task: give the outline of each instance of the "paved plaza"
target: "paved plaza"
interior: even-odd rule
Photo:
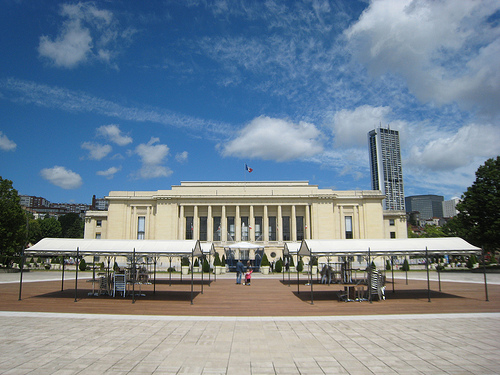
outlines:
[[[339,315],[305,316],[301,311],[301,316],[200,316],[119,314],[19,311],[0,311],[2,324],[0,334],[0,374],[285,374],[500,374],[500,311],[490,312],[412,314],[411,310],[403,314],[357,315]],[[32,273],[24,275],[28,292],[30,284],[59,278],[52,273]],[[446,276],[447,285],[453,282],[464,286],[482,281],[482,274],[464,277]],[[19,276],[0,274],[0,286],[16,285]],[[493,293],[491,297],[498,297],[496,290],[500,284],[500,275],[488,275]],[[364,306],[368,303],[335,303],[331,306]],[[252,287],[234,287],[242,291],[250,291]],[[308,308],[317,308],[303,301],[299,302]],[[40,297],[26,297],[39,301]]]

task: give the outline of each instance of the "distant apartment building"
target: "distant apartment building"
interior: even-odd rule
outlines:
[[[444,197],[436,195],[419,195],[415,196],[409,196],[405,198],[406,210],[407,213],[413,213],[417,212],[420,214],[418,216],[419,220],[431,220],[434,218],[443,218],[443,207]]]
[[[458,198],[452,198],[451,200],[443,201],[443,217],[446,218],[451,218],[457,215],[458,214],[458,210],[456,209],[456,205],[459,203],[460,199]]]
[[[399,132],[389,128],[385,129],[380,127],[369,132],[368,135],[372,190],[381,190],[385,197],[383,204],[385,210],[394,210],[405,211],[405,204],[401,156],[399,136]]]
[[[56,217],[71,213],[77,213],[84,219],[86,211],[91,210],[91,205],[79,203],[52,203],[44,198],[40,197],[24,195],[20,195],[20,204],[26,211],[30,212],[37,218],[41,218],[47,215],[52,217]]]
[[[96,211],[106,211],[108,208],[109,203],[107,199],[103,198],[96,198],[95,194],[94,196],[93,194],[92,201],[91,210]]]

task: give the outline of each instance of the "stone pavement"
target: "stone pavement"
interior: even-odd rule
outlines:
[[[2,323],[0,331],[0,369],[3,374],[295,374],[498,374],[500,367],[500,339],[500,313],[472,314],[399,315],[344,317],[291,317],[283,318],[138,316],[116,315],[56,314],[13,312],[0,312]]]
[[[500,312],[449,314],[394,314],[347,316],[232,316],[181,316],[49,313],[19,311],[0,311],[1,324],[0,333],[0,374],[267,374],[500,374]],[[26,281],[51,280],[51,273],[26,276]],[[16,278],[0,275],[0,282],[8,283]],[[473,275],[469,283],[480,282],[482,275]],[[498,284],[498,274],[488,279],[494,284]],[[454,281],[464,281],[462,276]]]

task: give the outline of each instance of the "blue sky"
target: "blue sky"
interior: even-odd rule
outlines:
[[[235,181],[306,180],[321,187],[342,190],[370,189],[367,132],[381,124],[401,131],[405,195],[438,194],[449,198],[461,195],[474,180],[474,172],[486,159],[500,155],[500,1],[445,0],[309,1],[202,0],[73,2],[6,0],[1,2],[0,117],[0,176],[12,180],[20,194],[42,196],[52,202],[90,203],[92,195],[103,197],[113,190],[164,190],[183,181]],[[254,170],[245,173],[245,163]]]

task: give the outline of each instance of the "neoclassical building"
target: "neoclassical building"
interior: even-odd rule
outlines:
[[[272,182],[183,182],[169,190],[147,191],[112,191],[106,198],[109,203],[108,211],[87,211],[85,223],[85,238],[120,239],[155,239],[159,240],[198,239],[202,242],[212,242],[221,254],[224,247],[236,242],[245,241],[261,245],[266,248],[266,253],[281,256],[284,242],[306,239],[350,239],[407,238],[405,211],[384,211],[382,202],[385,197],[380,191],[369,190],[359,191],[338,191],[320,188],[305,181]]]

